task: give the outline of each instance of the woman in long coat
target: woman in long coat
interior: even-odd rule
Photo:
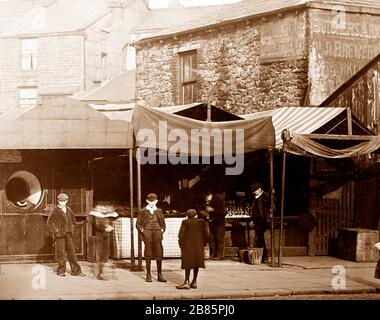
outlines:
[[[181,268],[185,270],[185,282],[175,288],[180,289],[184,289],[197,288],[197,279],[199,268],[205,268],[204,257],[204,246],[207,245],[209,239],[209,235],[206,223],[202,218],[195,218],[197,212],[193,209],[189,209],[187,212],[187,219],[182,221],[179,233],[179,245],[181,249]],[[191,269],[193,269],[193,279],[191,283],[189,283],[190,273]]]

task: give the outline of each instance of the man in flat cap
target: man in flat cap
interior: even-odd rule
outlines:
[[[67,205],[68,199],[69,199],[68,195],[64,193],[60,193],[57,198],[59,204],[53,208],[48,218],[47,223],[50,231],[56,244],[58,265],[57,272],[57,276],[65,276],[66,268],[66,253],[70,264],[71,270],[71,275],[76,276],[85,276],[78,263],[74,242],[74,236],[75,216],[73,211]]]
[[[163,277],[162,272],[163,246],[162,247],[163,234],[166,228],[164,216],[160,208],[159,210],[156,205],[158,201],[157,195],[153,193],[149,193],[146,198],[147,206],[138,213],[136,227],[141,234],[145,245],[144,254],[146,262],[146,282],[152,282],[151,271],[151,259],[156,260],[158,276],[157,279],[160,283],[168,281]]]
[[[251,185],[251,191],[254,197],[252,208],[252,222],[254,223],[255,235],[255,246],[259,248],[263,248],[262,262],[267,263],[268,259],[265,241],[265,230],[269,227],[270,215],[270,197],[268,193],[263,191],[261,184],[256,182]]]

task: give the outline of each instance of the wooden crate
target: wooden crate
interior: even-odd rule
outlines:
[[[376,262],[379,258],[379,252],[373,245],[379,241],[379,231],[357,228],[350,228],[348,229],[340,229],[338,236],[338,257],[342,259],[361,262]]]

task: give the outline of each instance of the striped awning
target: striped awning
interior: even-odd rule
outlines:
[[[283,144],[281,137],[281,134],[284,129],[288,129],[291,133],[306,134],[312,133],[327,123],[346,110],[345,108],[312,107],[285,107],[251,114],[242,115],[240,116],[246,119],[256,119],[271,116],[273,124],[275,130],[276,148],[281,148]]]

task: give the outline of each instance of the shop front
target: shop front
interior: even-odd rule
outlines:
[[[0,261],[34,261],[39,262],[54,261],[55,253],[54,243],[48,231],[46,223],[52,206],[56,205],[56,195],[65,191],[69,196],[69,205],[76,215],[75,242],[79,259],[85,260],[87,256],[88,225],[87,214],[93,207],[93,183],[91,177],[91,161],[100,154],[125,152],[132,140],[130,128],[122,121],[112,121],[91,108],[68,99],[55,101],[48,105],[40,105],[30,109],[4,114],[0,120]]]
[[[158,193],[162,208],[166,213],[167,221],[173,228],[168,228],[164,236],[172,242],[166,248],[176,248],[176,257],[180,257],[180,251],[178,245],[178,233],[181,222],[187,209],[196,208],[204,192],[208,189],[212,189],[225,200],[225,185],[227,181],[226,176],[232,176],[241,177],[245,169],[245,155],[262,150],[267,150],[274,147],[274,130],[270,117],[257,120],[243,120],[215,122],[196,120],[143,107],[136,107],[134,111],[134,132],[140,157],[137,171],[138,180],[137,184],[138,202],[139,206],[144,205],[141,197],[150,192]],[[162,129],[162,123],[166,124],[164,135]],[[143,136],[148,131],[139,131],[149,129],[149,136]],[[139,254],[140,259],[142,251],[140,247]]]

